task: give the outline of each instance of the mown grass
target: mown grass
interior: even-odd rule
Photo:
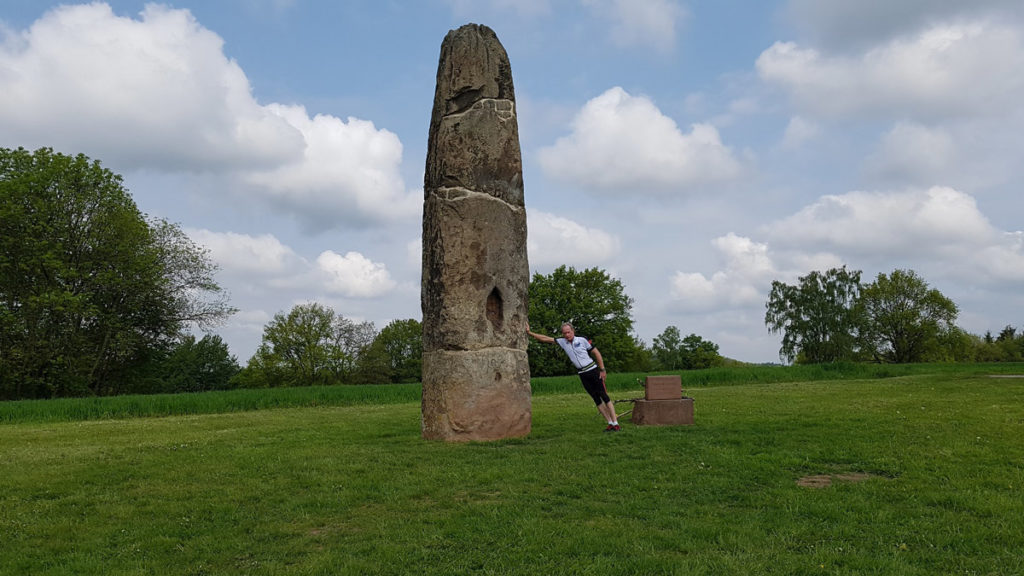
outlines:
[[[197,415],[62,422],[20,422],[0,426],[0,574],[909,574],[1024,574],[1024,498],[1024,382],[950,370],[877,379],[818,380],[691,387],[698,422],[692,427],[626,427],[620,434],[608,434],[583,392],[538,394],[533,401],[533,433],[522,439],[460,445],[424,441],[420,437],[418,401],[387,404],[330,405]],[[868,473],[864,482],[838,482],[823,490],[798,486],[797,480],[808,474]],[[640,396],[640,390],[622,389],[623,396]]]

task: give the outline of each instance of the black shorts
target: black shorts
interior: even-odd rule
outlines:
[[[600,379],[600,371],[596,368],[585,372],[578,373],[584,388],[594,401],[595,405],[599,405],[610,402],[604,382]]]

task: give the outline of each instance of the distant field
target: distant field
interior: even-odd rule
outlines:
[[[247,409],[240,396],[133,397],[124,407],[106,405],[107,416],[71,408],[64,402],[0,403],[0,512],[0,575],[96,574],[896,574],[1024,574],[1024,378],[989,378],[1024,373],[1022,365],[937,366],[765,369],[684,374],[686,394],[695,398],[696,425],[689,427],[633,427],[626,418],[622,433],[609,434],[573,378],[536,381],[532,435],[523,439],[463,445],[423,441],[419,435],[419,389],[415,385],[306,390],[303,399],[276,391],[255,391]],[[610,383],[616,400],[641,396],[635,375],[619,375]]]

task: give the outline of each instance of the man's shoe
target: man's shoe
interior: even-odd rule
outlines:
[[[614,425],[613,427],[616,432],[620,431],[621,429],[620,425]]]
[[[608,425],[604,431],[607,432],[612,432],[617,431],[617,427],[611,424],[608,424]]]

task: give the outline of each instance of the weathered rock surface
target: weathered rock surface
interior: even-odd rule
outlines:
[[[448,33],[442,44],[428,144],[424,189],[422,306],[423,316],[423,437],[459,441],[495,439],[528,435],[531,421],[529,371],[526,353],[527,294],[529,271],[526,250],[526,216],[523,199],[522,166],[511,69],[506,52],[493,32],[485,26],[470,24]]]
[[[491,348],[477,351],[440,351],[424,352],[423,361],[423,435],[427,438],[455,441],[486,440],[523,436],[529,433],[531,428],[529,369],[526,355],[510,349]],[[426,381],[432,381],[435,385],[427,386]]]

